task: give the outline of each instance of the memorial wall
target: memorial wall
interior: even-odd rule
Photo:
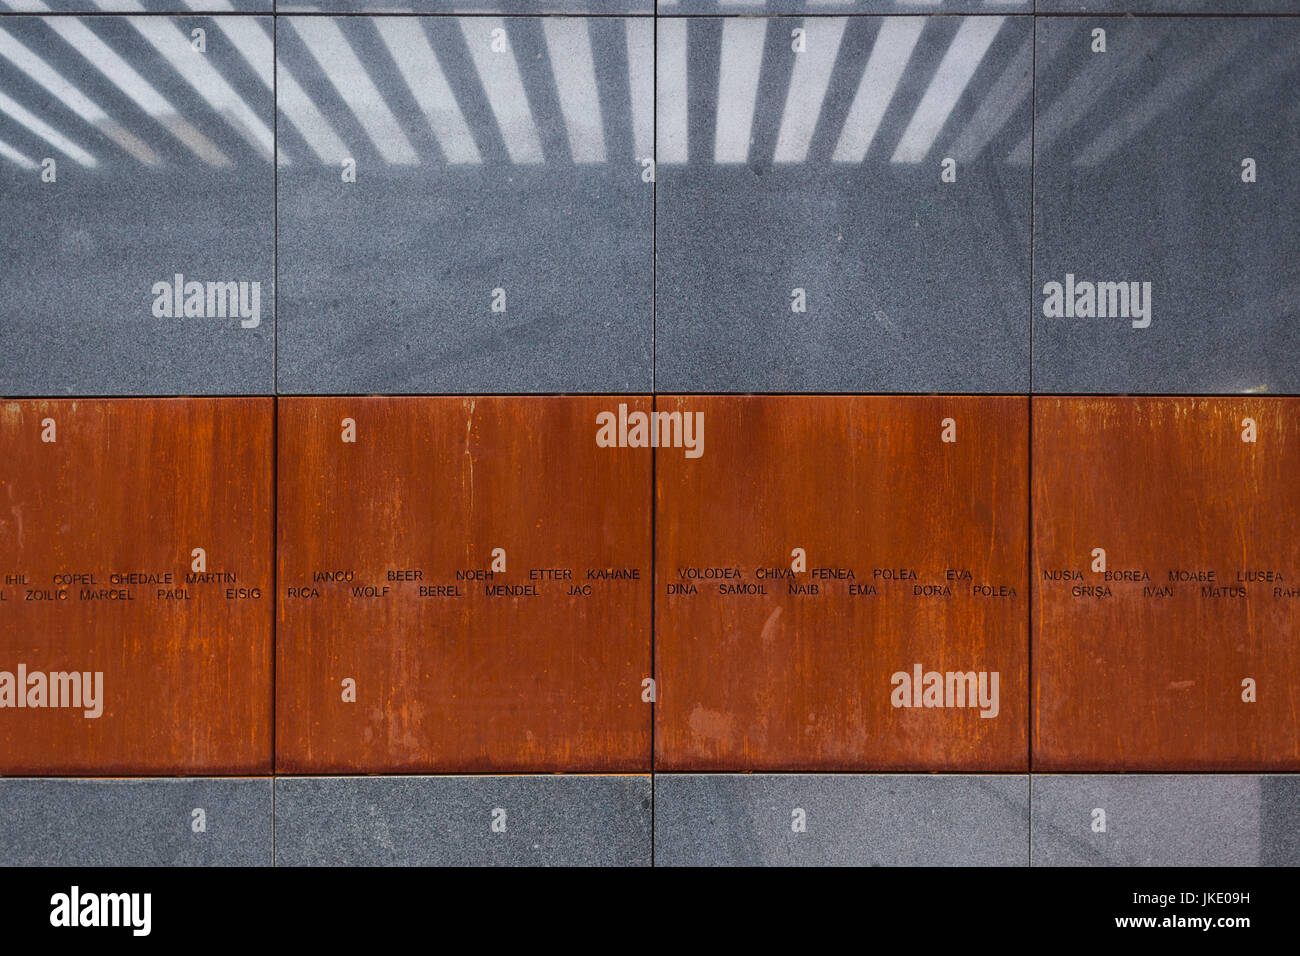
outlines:
[[[1300,68],[1298,0],[654,0],[650,0],[322,0],[0,0],[0,865],[489,864],[1300,865]]]

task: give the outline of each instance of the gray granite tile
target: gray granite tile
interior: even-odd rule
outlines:
[[[261,866],[271,864],[272,796],[270,778],[150,778],[126,779],[0,778],[0,866]]]
[[[1291,13],[1300,12],[1300,0],[1035,0],[1038,13],[1114,13],[1165,14],[1236,14]]]
[[[1030,130],[1032,38],[1030,17],[994,17],[663,19],[658,20],[657,383],[665,391],[1024,391],[1028,389],[1029,162],[1009,159],[1011,149]],[[949,159],[956,179],[943,181]]]
[[[1242,775],[1034,775],[1032,779],[1032,864],[1060,866],[1099,865],[1144,866],[1250,866],[1262,863],[1300,863],[1293,831],[1300,816],[1300,791],[1292,777]]]
[[[654,11],[654,0],[314,0],[310,2],[289,2],[278,0],[277,11],[284,13],[319,11],[330,13],[362,13],[373,14],[410,12],[422,14],[493,13],[509,15],[561,14],[629,15],[651,15]]]
[[[1300,775],[1269,775],[1260,777],[1260,864],[1274,866],[1300,866]]]
[[[272,0],[0,0],[0,13],[9,10],[27,13],[39,13],[49,11],[60,13],[95,13],[99,12],[132,13],[142,12],[188,14],[214,12],[272,12],[274,4]]]
[[[1289,171],[1300,151],[1300,112],[1294,92],[1300,73],[1300,19],[1155,18],[1149,19],[1039,18],[1037,25],[1035,154],[1034,390],[1052,392],[1298,392],[1300,384],[1300,182]],[[1093,52],[1095,30],[1105,30],[1106,53]],[[1102,282],[1112,284],[1104,297],[1096,294]],[[1028,140],[1015,153],[1029,153]]]
[[[649,865],[651,856],[652,789],[649,775],[277,777],[275,783],[276,865]]]
[[[648,389],[651,380],[653,187],[641,175],[652,144],[653,26],[649,19],[442,17],[281,17],[279,25],[280,142],[304,160],[279,169],[280,391],[289,393],[616,391]],[[356,182],[343,182],[345,159],[356,161]]]
[[[967,13],[997,14],[1002,13],[1030,13],[1033,9],[1033,0],[657,0],[660,16],[700,15],[800,14],[829,15],[891,14],[908,15]]]
[[[1024,865],[1028,858],[1028,777],[1020,775],[657,774],[655,778],[655,844],[657,865]],[[795,832],[800,821],[806,829]]]
[[[6,279],[0,286],[0,395],[270,394],[274,387],[274,202],[271,19],[244,17],[139,17],[0,17],[0,244]],[[184,276],[179,312],[174,288],[177,274]],[[191,44],[198,29],[207,51],[199,54]],[[53,160],[54,182],[45,181],[45,159]],[[240,302],[227,301],[228,292],[243,293]]]

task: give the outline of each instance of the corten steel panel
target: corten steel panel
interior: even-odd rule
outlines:
[[[286,773],[648,770],[650,762],[650,706],[642,701],[642,680],[650,676],[651,462],[649,449],[596,447],[596,415],[618,407],[649,408],[649,399],[586,397],[287,398],[279,400],[279,608],[277,692],[277,768]],[[488,571],[496,548],[505,549],[508,569],[485,580],[459,578],[458,573]],[[635,570],[638,577],[591,580],[589,569]],[[488,587],[532,588],[536,594],[487,595]],[[356,443],[342,442],[343,419],[355,422]],[[344,702],[343,681],[355,680],[356,702]],[[535,574],[540,569],[563,569],[571,579]]]
[[[122,399],[106,400],[11,401],[0,406],[0,673],[0,773],[22,775],[237,774],[269,772],[272,756],[272,399]],[[60,681],[48,675],[73,672],[91,676]],[[195,571],[198,548],[205,550],[205,571]],[[15,707],[24,683],[31,706]]]
[[[1285,398],[1035,398],[1033,407],[1034,537],[1033,586],[1034,770],[1166,771],[1300,769],[1300,539],[1295,529],[1300,450],[1300,400]],[[1105,549],[1106,570],[1094,572],[1094,549]],[[1256,442],[1242,441],[1247,417],[1255,422]],[[1246,678],[1256,684],[1254,703],[1244,702]]]
[[[704,414],[704,454],[692,460],[676,447],[657,451],[657,575],[656,582],[657,770],[917,770],[1024,771],[1027,766],[1027,397],[659,397],[659,410]],[[894,696],[915,703],[895,674],[911,675],[919,663],[923,674],[983,672],[989,698],[998,672],[998,714],[982,718],[980,707],[895,706]],[[793,548],[806,549],[808,571],[791,577],[758,577],[759,569],[791,569]],[[687,581],[690,569],[737,569],[741,577]],[[944,418],[954,419],[957,442],[941,442]],[[854,579],[819,575],[826,568],[852,570]],[[767,593],[721,593],[735,584]],[[681,593],[689,582],[699,593]]]

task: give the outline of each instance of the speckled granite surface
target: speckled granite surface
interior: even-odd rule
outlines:
[[[793,865],[1022,866],[1028,862],[1028,779],[1025,775],[656,774],[656,865]]]
[[[1032,782],[1032,865],[1215,866],[1300,865],[1300,778],[1282,775],[1034,775]]]
[[[485,776],[276,778],[276,865],[650,865],[652,797],[649,775],[612,775]]]
[[[272,394],[274,387],[275,288],[274,263],[274,108],[269,80],[272,72],[271,17],[223,18],[246,46],[243,54],[209,17],[20,18],[0,21],[0,93],[34,116],[33,130],[15,122],[1,130],[0,166],[0,396]],[[206,53],[191,49],[191,30],[205,30]]]
[[[1288,172],[1300,150],[1300,116],[1293,93],[1300,64],[1300,19],[1133,18],[1038,18],[1037,27],[1034,192],[1034,390],[1070,392],[1271,393],[1300,391],[1300,183]]]
[[[134,779],[0,778],[0,866],[263,866],[271,864],[272,799],[270,778],[152,778]]]

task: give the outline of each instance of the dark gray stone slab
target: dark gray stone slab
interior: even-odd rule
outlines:
[[[879,14],[920,15],[940,13],[1030,13],[1034,10],[1032,0],[658,0],[658,11],[661,16],[691,15],[790,14],[836,15]]]
[[[1300,775],[1268,775],[1260,778],[1260,864],[1274,866],[1300,866]]]
[[[329,13],[362,13],[373,14],[409,12],[425,14],[496,13],[507,15],[553,14],[653,15],[654,0],[317,0],[307,3],[279,1],[277,8],[280,12],[289,13],[307,10],[317,10]]]
[[[1213,866],[1300,865],[1300,778],[1275,775],[1117,775],[1034,775],[1032,781],[1032,865]]]
[[[1041,13],[1118,13],[1213,14],[1220,15],[1300,12],[1300,0],[1036,0],[1036,10]]]
[[[274,388],[274,200],[271,19],[244,17],[98,17],[0,17],[0,258],[6,265],[0,292],[0,395],[270,394]],[[228,304],[226,282],[242,283],[244,312]],[[177,274],[184,276],[182,314],[177,318],[173,288]],[[205,30],[206,53],[191,48],[193,30]],[[43,182],[46,158],[54,160],[54,182]]]
[[[656,776],[655,844],[657,865],[1025,865],[1028,860],[1028,778],[1022,775],[660,774]],[[807,829],[795,832],[800,819]]]
[[[170,778],[108,779],[0,778],[0,866],[263,866],[271,864],[272,832],[271,779],[239,778]],[[194,829],[201,824],[207,828],[200,833]]]
[[[276,865],[649,865],[651,857],[652,790],[649,775],[276,777]]]
[[[1300,19],[1151,18],[1147,19],[1040,18],[1037,24],[1037,112],[1035,133],[1034,390],[1050,392],[1296,392],[1300,390],[1300,184],[1290,171],[1300,150],[1300,110],[1294,92],[1300,73]],[[1119,283],[1090,310],[1099,315],[1104,297],[1107,317],[1079,317],[1090,308],[1085,283]],[[1105,30],[1106,53],[1092,52],[1096,29]],[[1074,283],[1075,316],[1065,309],[1070,281]],[[1245,182],[1246,168],[1253,161],[1255,182]],[[1142,309],[1133,308],[1133,291],[1139,292]]]
[[[1032,25],[1029,17],[662,19],[658,20],[657,381],[659,389],[693,391],[919,391],[1014,392],[1028,389],[1029,156],[1012,161],[1010,149],[1030,132]],[[806,52],[793,52],[795,29],[805,30]],[[955,181],[943,182],[944,160],[954,160]]]
[[[653,26],[647,18],[284,18],[279,23],[281,142],[305,161],[279,170],[280,391],[293,393],[630,391],[648,389],[651,384],[653,187],[641,177],[652,144]],[[356,160],[356,183],[342,182],[343,159]]]
[[[132,13],[142,12],[188,14],[214,12],[272,12],[274,0],[0,0],[0,12],[7,10],[29,13],[51,11],[59,13],[105,12]]]

